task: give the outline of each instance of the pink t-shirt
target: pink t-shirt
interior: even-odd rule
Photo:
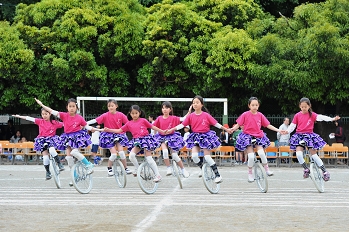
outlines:
[[[202,113],[198,115],[194,112],[190,114],[189,114],[182,123],[185,126],[190,125],[193,132],[196,133],[205,133],[209,131],[210,131],[210,126],[213,125],[217,124],[217,120],[212,117],[211,115],[206,112],[202,112]]]
[[[81,130],[81,125],[82,127],[86,126],[87,123],[86,122],[82,116],[77,114],[73,116],[70,116],[70,114],[66,112],[59,112],[59,118],[63,121],[64,127],[64,131],[65,133],[69,133],[76,132]]]
[[[128,131],[132,133],[133,138],[137,138],[145,136],[149,134],[147,128],[151,128],[153,126],[149,121],[144,118],[138,118],[136,121],[132,120],[129,121],[124,125],[120,128],[125,132]]]
[[[261,138],[265,135],[261,127],[266,127],[271,124],[268,120],[262,113],[258,112],[255,114],[253,114],[249,111],[247,111],[242,114],[239,117],[236,121],[239,125],[243,125],[243,133],[248,134],[257,138]]]
[[[180,117],[175,116],[171,115],[169,117],[165,119],[163,116],[159,116],[154,122],[153,125],[163,130],[170,129],[180,124]],[[173,131],[172,135],[174,133]]]
[[[35,118],[35,124],[39,126],[39,135],[36,137],[51,137],[56,135],[56,130],[63,127],[63,123],[55,120],[49,121],[43,120],[45,119]]]
[[[313,112],[312,111],[312,115],[310,117],[309,113],[304,114],[301,112],[297,112],[299,113],[296,113],[293,119],[292,123],[296,124],[297,126],[296,132],[299,133],[312,133],[313,131],[315,121],[316,123],[317,114]]]
[[[119,129],[123,126],[122,125],[127,123],[128,121],[126,115],[121,112],[116,112],[115,114],[109,113],[111,112],[107,112],[103,114],[96,118],[97,123],[100,124],[104,124],[104,128],[105,127],[112,129]]]

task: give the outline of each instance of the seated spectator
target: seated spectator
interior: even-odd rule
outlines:
[[[22,138],[21,131],[19,130],[17,130],[15,135],[13,135],[10,139],[10,143],[18,143]]]

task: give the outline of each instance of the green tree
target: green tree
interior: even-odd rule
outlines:
[[[26,81],[28,77],[27,73],[31,71],[32,65],[33,67],[34,56],[33,52],[29,49],[27,47],[20,38],[19,32],[14,28],[10,26],[8,22],[0,22],[0,35],[1,33],[0,42],[1,45],[0,50],[0,91],[1,93],[0,110],[5,110],[10,107],[18,107],[21,102],[27,103],[24,98],[26,88]]]
[[[32,49],[35,55],[35,63],[29,78],[34,81],[27,90],[27,95],[32,97],[36,96],[49,105],[61,108],[67,98],[79,96],[105,96],[128,95],[128,87],[132,83],[131,76],[137,66],[133,65],[140,57],[141,47],[144,31],[142,24],[145,12],[143,7],[135,0],[124,1],[102,0],[93,1],[61,0],[54,1],[44,0],[34,5],[20,4],[17,8],[17,15],[15,19],[15,25],[25,43]]]

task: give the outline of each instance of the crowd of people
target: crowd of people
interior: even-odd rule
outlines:
[[[276,147],[288,145],[295,151],[298,161],[304,169],[303,178],[309,177],[309,169],[304,160],[304,150],[308,149],[314,160],[323,172],[323,177],[326,182],[330,179],[330,175],[317,153],[326,143],[319,135],[313,132],[315,121],[335,121],[337,127],[335,132],[330,135],[338,142],[345,142],[345,137],[339,116],[332,118],[312,112],[310,100],[306,98],[302,98],[299,103],[300,112],[296,113],[291,123],[288,117],[284,118],[283,124],[278,128],[274,127],[264,115],[258,111],[260,104],[256,97],[251,97],[248,102],[248,110],[240,115],[231,129],[228,124],[221,125],[209,113],[201,96],[195,96],[187,114],[183,117],[174,116],[174,110],[171,103],[167,101],[162,104],[162,114],[156,118],[152,115],[145,119],[146,113],[137,105],[131,106],[127,115],[118,111],[118,102],[111,98],[107,103],[108,111],[98,117],[87,122],[77,113],[78,109],[77,101],[73,98],[67,101],[66,112],[59,112],[44,105],[40,100],[34,99],[41,107],[41,118],[34,118],[27,116],[14,115],[12,116],[33,122],[39,127],[39,134],[34,141],[34,150],[43,154],[43,162],[46,172],[46,179],[51,179],[51,174],[49,168],[49,155],[55,158],[61,170],[65,170],[57,155],[57,150],[64,150],[66,154],[65,159],[69,167],[73,166],[73,156],[84,164],[88,173],[92,173],[94,165],[101,164],[101,159],[97,154],[99,147],[110,150],[110,155],[108,159],[107,172],[108,176],[113,176],[112,164],[119,155],[127,174],[137,175],[138,162],[136,158],[137,154],[143,153],[147,162],[155,172],[154,183],[163,180],[151,153],[159,146],[167,169],[166,175],[172,175],[169,156],[176,161],[184,177],[188,179],[189,175],[177,153],[184,147],[191,149],[191,159],[202,169],[203,162],[207,162],[216,175],[215,182],[219,183],[223,181],[216,164],[211,155],[211,150],[221,146],[235,146],[235,161],[237,165],[247,164],[248,170],[248,181],[253,182],[252,168],[255,156],[255,149],[269,177],[274,173],[269,169],[268,162],[264,149],[270,145],[270,141],[262,127],[275,131],[277,135]],[[9,120],[6,132],[6,138],[13,143],[25,141],[19,130],[15,130],[12,120]],[[78,150],[84,148],[92,144],[93,164]],[[134,170],[129,169],[126,161],[125,148],[127,148]],[[56,136],[56,129],[64,127],[64,133]],[[211,125],[222,131],[217,135],[216,131],[211,130]],[[129,131],[132,135],[131,140],[125,135]],[[87,131],[92,131],[92,138]],[[183,135],[176,131],[184,131]],[[290,135],[295,130],[294,135]]]

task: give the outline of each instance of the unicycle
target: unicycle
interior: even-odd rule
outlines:
[[[50,161],[51,165],[50,164],[51,172],[53,175],[55,183],[57,188],[60,189],[61,187],[60,176],[59,178],[60,171],[57,163],[55,159],[54,160],[54,156],[53,158],[49,152]]]
[[[324,180],[321,172],[318,166],[314,161],[311,154],[309,154],[310,160],[310,169],[309,167],[310,172],[309,175],[313,182],[318,192],[323,193],[324,191]],[[299,143],[299,145],[303,147],[304,151],[307,147],[309,151],[309,149],[307,146],[306,142],[303,140],[302,139]]]
[[[182,183],[181,176],[182,176],[181,172],[180,172],[176,161],[174,160],[172,160],[171,164],[172,164],[171,166],[172,170],[172,176],[176,177],[178,181],[179,185],[181,189],[183,188]]]
[[[207,190],[212,194],[216,194],[219,192],[220,188],[220,184],[215,182],[215,178],[216,178],[215,174],[211,167],[205,162],[202,167],[202,179]]]
[[[263,166],[260,162],[260,161],[256,159],[256,156],[253,167],[254,173],[254,178],[257,184],[257,185],[261,192],[266,193],[268,190],[268,184],[267,175],[265,170]]]
[[[71,169],[71,176],[73,185],[78,192],[82,194],[86,194],[90,192],[92,188],[93,181],[92,179],[92,175],[87,173],[87,171],[84,164],[80,161],[77,161],[73,166]]]
[[[113,163],[113,170],[115,179],[117,183],[120,188],[125,188],[127,181],[126,176],[126,172],[124,166],[120,160],[115,160]]]
[[[147,194],[151,194],[155,193],[158,187],[158,183],[157,183],[153,181],[155,174],[153,170],[150,166],[146,160],[144,160],[144,162],[138,167],[137,172],[137,180],[140,187],[143,192]]]
[[[318,166],[313,160],[311,156],[310,157],[310,173],[309,175],[313,182],[315,186],[318,191],[318,192],[323,193],[325,191],[324,186],[324,180],[322,175],[322,171],[320,170]]]

